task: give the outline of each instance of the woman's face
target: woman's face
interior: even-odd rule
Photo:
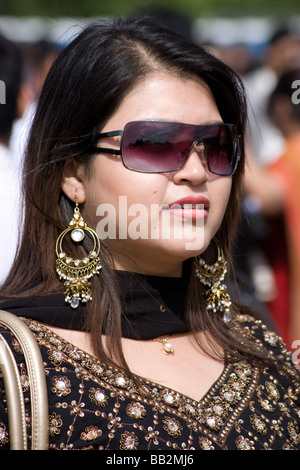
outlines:
[[[217,176],[209,172],[205,163],[201,157],[201,150],[195,148],[181,170],[168,173],[143,173],[130,170],[124,167],[120,156],[99,153],[94,160],[88,176],[77,168],[77,186],[70,197],[74,198],[75,191],[79,196],[79,202],[84,204],[83,214],[86,220],[95,227],[100,239],[111,249],[117,269],[134,271],[157,275],[180,276],[183,261],[205,251],[221,224],[231,191],[231,176]],[[101,132],[122,130],[127,122],[140,120],[170,121],[197,125],[223,122],[209,88],[198,78],[183,79],[171,74],[156,72],[148,76],[125,97],[115,114],[110,118]],[[120,137],[100,139],[98,146],[120,149]],[[182,208],[183,204],[189,204],[188,208]]]

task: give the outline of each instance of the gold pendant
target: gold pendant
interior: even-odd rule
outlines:
[[[170,342],[168,342],[169,337],[165,338],[157,338],[153,340],[162,343],[162,347],[161,350],[164,354],[169,355],[174,355],[175,351],[174,348]]]

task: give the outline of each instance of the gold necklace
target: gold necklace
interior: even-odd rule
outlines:
[[[169,336],[165,338],[161,337],[154,339],[154,341],[160,342],[162,345],[161,350],[164,354],[169,355],[174,355],[175,351],[174,348],[170,342],[168,342],[168,339],[171,337]]]

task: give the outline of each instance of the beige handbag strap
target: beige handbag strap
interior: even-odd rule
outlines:
[[[26,424],[25,407],[22,386],[16,362],[11,349],[2,335],[0,335],[0,367],[2,372],[6,395],[7,403],[10,440],[10,446],[11,450],[27,450],[27,439]]]
[[[24,355],[27,368],[30,385],[32,433],[32,450],[48,450],[49,438],[48,399],[45,372],[42,358],[40,350],[32,332],[22,320],[13,314],[0,310],[0,324],[7,327],[14,335],[20,344]],[[27,447],[27,438],[25,418],[25,408],[21,382],[16,363],[11,350],[2,335],[0,338],[0,366],[2,370],[6,391],[8,411],[10,442],[11,449],[25,450]]]

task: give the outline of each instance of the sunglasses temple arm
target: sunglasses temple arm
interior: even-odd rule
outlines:
[[[91,152],[95,152],[98,153],[100,152],[115,155],[121,155],[121,150],[113,149],[109,148],[99,147],[95,146],[90,149]],[[97,133],[95,137],[98,139],[109,137],[121,136],[123,135],[123,131],[121,130],[117,130],[119,131],[113,131],[102,133]]]
[[[123,135],[123,131],[121,130],[117,130],[119,131],[113,131],[102,133],[97,133],[95,137],[99,139],[101,138],[110,137],[120,136]]]
[[[121,151],[116,149],[107,148],[97,147],[93,147],[89,150],[93,153],[93,152],[98,153],[104,153],[114,155],[121,155]]]

